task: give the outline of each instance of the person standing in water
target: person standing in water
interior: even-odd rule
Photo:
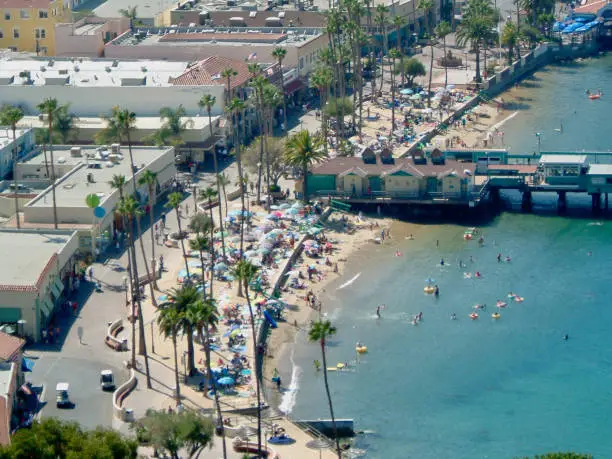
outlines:
[[[377,318],[381,318],[381,316],[380,312],[381,306],[378,306],[376,310],[376,314]]]
[[[439,296],[439,288],[436,284],[434,294],[436,298]]]

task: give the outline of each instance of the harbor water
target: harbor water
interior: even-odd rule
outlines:
[[[381,246],[372,244],[359,251],[346,263],[342,277],[327,287],[324,304],[338,332],[328,345],[328,367],[349,362],[349,371],[330,371],[330,385],[337,418],[354,418],[356,429],[366,431],[356,439],[355,447],[366,451],[367,458],[503,458],[563,450],[591,453],[597,457],[612,457],[612,444],[607,438],[612,422],[607,414],[612,398],[612,349],[609,270],[612,266],[612,224],[605,220],[537,214],[503,213],[480,226],[486,239],[483,247],[462,237],[467,226],[426,224],[417,232],[405,223],[394,224],[391,240]],[[512,92],[523,99],[516,115],[503,126],[505,140],[514,152],[531,152],[538,148],[535,132],[542,133],[542,150],[610,150],[606,126],[612,106],[612,56],[549,67]],[[321,373],[314,370],[313,359],[321,360],[319,345],[309,344],[301,333],[291,354],[291,367],[284,371],[284,380],[293,380],[282,402],[296,419],[329,417]],[[434,278],[441,291],[438,299],[423,292],[425,278]],[[585,89],[604,91],[601,101],[590,101],[585,97]],[[491,318],[498,300],[509,303],[497,321]],[[475,321],[468,317],[478,303],[488,306]],[[359,357],[355,352],[355,342],[365,343],[370,352]],[[522,304],[508,300],[509,291],[526,298]],[[413,326],[410,319],[422,311],[423,321]],[[379,304],[386,305],[379,320],[374,312]],[[464,276],[477,270],[483,275],[478,279]],[[414,230],[418,236],[412,241],[405,237]],[[563,133],[556,131],[562,122]]]

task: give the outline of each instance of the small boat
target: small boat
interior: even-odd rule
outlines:
[[[479,315],[477,313],[473,312],[469,315],[469,316],[471,320],[474,320],[478,319]]]
[[[492,318],[497,320],[498,319],[501,317],[501,314],[497,312],[496,312],[491,315]]]

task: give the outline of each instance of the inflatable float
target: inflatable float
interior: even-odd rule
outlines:
[[[490,316],[494,319],[498,319],[502,316],[500,314],[496,312],[497,313],[494,313]]]
[[[592,94],[587,97],[591,100],[596,100],[601,98],[601,95],[599,94]]]
[[[428,285],[424,287],[424,293],[429,294],[433,294],[435,291],[435,287],[430,285]]]
[[[524,298],[517,295],[514,296],[514,301],[520,303],[522,303],[524,300]]]
[[[503,308],[507,306],[507,303],[502,301],[497,301],[496,306],[499,308]]]
[[[355,349],[357,353],[362,354],[369,352],[367,346],[357,346]]]
[[[475,320],[478,319],[479,315],[477,313],[473,312],[472,312],[469,316],[471,320]]]

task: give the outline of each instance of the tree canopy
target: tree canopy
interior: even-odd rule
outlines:
[[[277,137],[269,137],[264,143],[264,148],[266,152],[263,156],[263,160],[262,167],[265,172],[266,166],[269,165],[270,171],[270,178],[273,185],[277,185],[280,178],[284,173],[288,171],[288,167],[285,158],[285,140]],[[242,152],[242,160],[244,164],[251,172],[258,173],[258,166],[259,160],[261,136],[254,141]]]
[[[75,459],[79,458],[100,459],[125,459],[137,457],[137,442],[123,437],[116,431],[101,428],[91,431],[85,431],[77,423],[60,421],[54,418],[48,418],[39,422],[35,422],[30,429],[19,430],[12,438],[11,446],[0,447],[0,459]]]
[[[212,420],[191,411],[186,411],[182,413],[169,413],[164,410],[158,410],[149,409],[144,418],[140,419],[134,426],[138,438],[141,442],[148,443],[161,451],[166,452],[173,458],[178,458],[178,452],[183,448],[187,450],[189,457],[193,457],[199,450],[207,446],[213,446],[214,424]]]

